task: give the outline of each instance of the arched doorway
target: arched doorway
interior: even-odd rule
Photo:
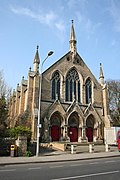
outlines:
[[[78,124],[79,120],[78,122],[78,117],[77,113],[73,113],[69,118],[68,123],[69,128],[68,129],[68,134],[70,138],[70,142],[78,142],[78,126],[79,122]]]
[[[95,116],[91,115],[87,118],[86,123],[86,135],[88,139],[88,142],[93,142],[93,138],[94,124],[94,117]]]
[[[61,136],[61,117],[59,113],[57,112],[55,113],[51,116],[50,122],[51,124],[50,136],[51,134],[51,141],[59,141]]]

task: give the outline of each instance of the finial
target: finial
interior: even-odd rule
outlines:
[[[103,87],[104,83],[104,78],[102,66],[102,63],[100,63],[100,73],[99,80],[100,78],[100,83]]]
[[[22,80],[24,80],[24,76],[22,76]]]
[[[31,72],[31,66],[29,69],[29,72]]]
[[[77,52],[76,43],[77,43],[75,35],[74,27],[73,20],[71,20],[72,22],[70,36],[70,42],[69,40],[70,46],[70,51],[73,52],[72,58],[74,59],[74,57],[75,57]]]
[[[37,51],[39,47],[37,44]]]
[[[39,54],[38,50],[39,46],[37,44],[37,47],[34,59],[33,63],[38,64],[40,63]]]
[[[72,22],[73,25],[74,20],[71,20]]]

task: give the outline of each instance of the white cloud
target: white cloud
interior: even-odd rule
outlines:
[[[62,36],[64,32],[65,34],[65,26],[64,24],[60,19],[57,14],[56,14],[52,11],[50,9],[50,11],[46,13],[44,12],[43,14],[42,10],[38,12],[32,10],[27,8],[21,7],[16,7],[10,6],[10,10],[14,13],[19,15],[28,16],[28,17],[33,19],[39,22],[40,23],[44,24],[52,28],[56,28]]]
[[[86,4],[87,6],[88,0],[68,0],[67,3],[69,9],[75,9],[73,8],[83,9],[84,11]]]
[[[68,3],[68,8],[70,8],[70,9],[74,7],[75,6],[76,6],[77,1],[74,0],[70,0],[66,3]]]
[[[16,7],[16,8],[12,6],[10,8],[13,13],[21,15],[27,16],[36,20],[40,22],[41,23],[43,23],[49,25],[55,21],[57,17],[56,14],[53,13],[53,11],[48,12],[50,13],[43,14],[37,13],[33,11],[30,9],[22,7]]]
[[[76,12],[77,20],[80,24],[81,29],[87,33],[88,34],[88,38],[91,34],[94,34],[97,29],[103,24],[100,22],[94,23],[93,20],[92,22],[90,18],[86,16],[81,14],[80,12]]]
[[[119,47],[119,43],[120,44],[118,39],[113,39],[111,42],[111,46],[116,48]]]
[[[115,1],[112,0],[111,3],[111,5],[108,10],[109,10],[109,11],[114,22],[114,29],[118,32],[120,32],[120,1],[117,1],[113,0]]]
[[[61,22],[57,22],[55,25],[56,27],[59,31],[57,34],[57,35],[59,39],[62,43],[64,42],[66,35],[65,37],[66,33],[65,35],[66,30],[65,25],[63,21],[59,21]]]
[[[62,32],[65,32],[65,26],[63,22],[59,22],[54,25],[58,28],[56,29],[58,29]]]
[[[14,13],[16,14],[20,14],[30,16],[33,18],[34,18],[34,15],[29,9],[25,8],[20,7],[22,8],[16,8],[12,6],[10,6],[10,10]]]

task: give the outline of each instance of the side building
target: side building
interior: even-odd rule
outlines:
[[[45,71],[40,75],[39,71],[40,57],[39,59],[38,46],[37,48],[34,60],[34,69],[32,72],[31,67],[28,73],[28,81],[22,78],[21,85],[18,85],[11,98],[9,111],[10,119],[10,127],[14,127],[21,122],[32,128],[32,140],[35,141],[37,137],[37,126],[38,112],[39,98],[40,78],[42,78],[41,95],[41,109],[40,118],[42,126],[40,130],[41,134],[41,141],[45,142],[56,141],[85,142],[99,141],[104,139],[104,127],[110,127],[110,119],[108,103],[108,90],[106,85],[104,82],[104,77],[101,63],[100,65],[100,71],[99,82],[98,82],[77,51],[77,43],[75,35],[74,26],[73,21],[72,21],[69,44],[70,46],[69,52],[68,52]]]

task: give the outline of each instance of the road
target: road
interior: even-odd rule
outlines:
[[[71,179],[80,180],[84,179],[87,180],[115,180],[120,180],[120,159],[119,157],[115,157],[113,158],[105,158],[89,160],[71,161],[64,162],[50,163],[46,164],[46,163],[26,164],[18,165],[0,166],[0,180],[73,180]]]

